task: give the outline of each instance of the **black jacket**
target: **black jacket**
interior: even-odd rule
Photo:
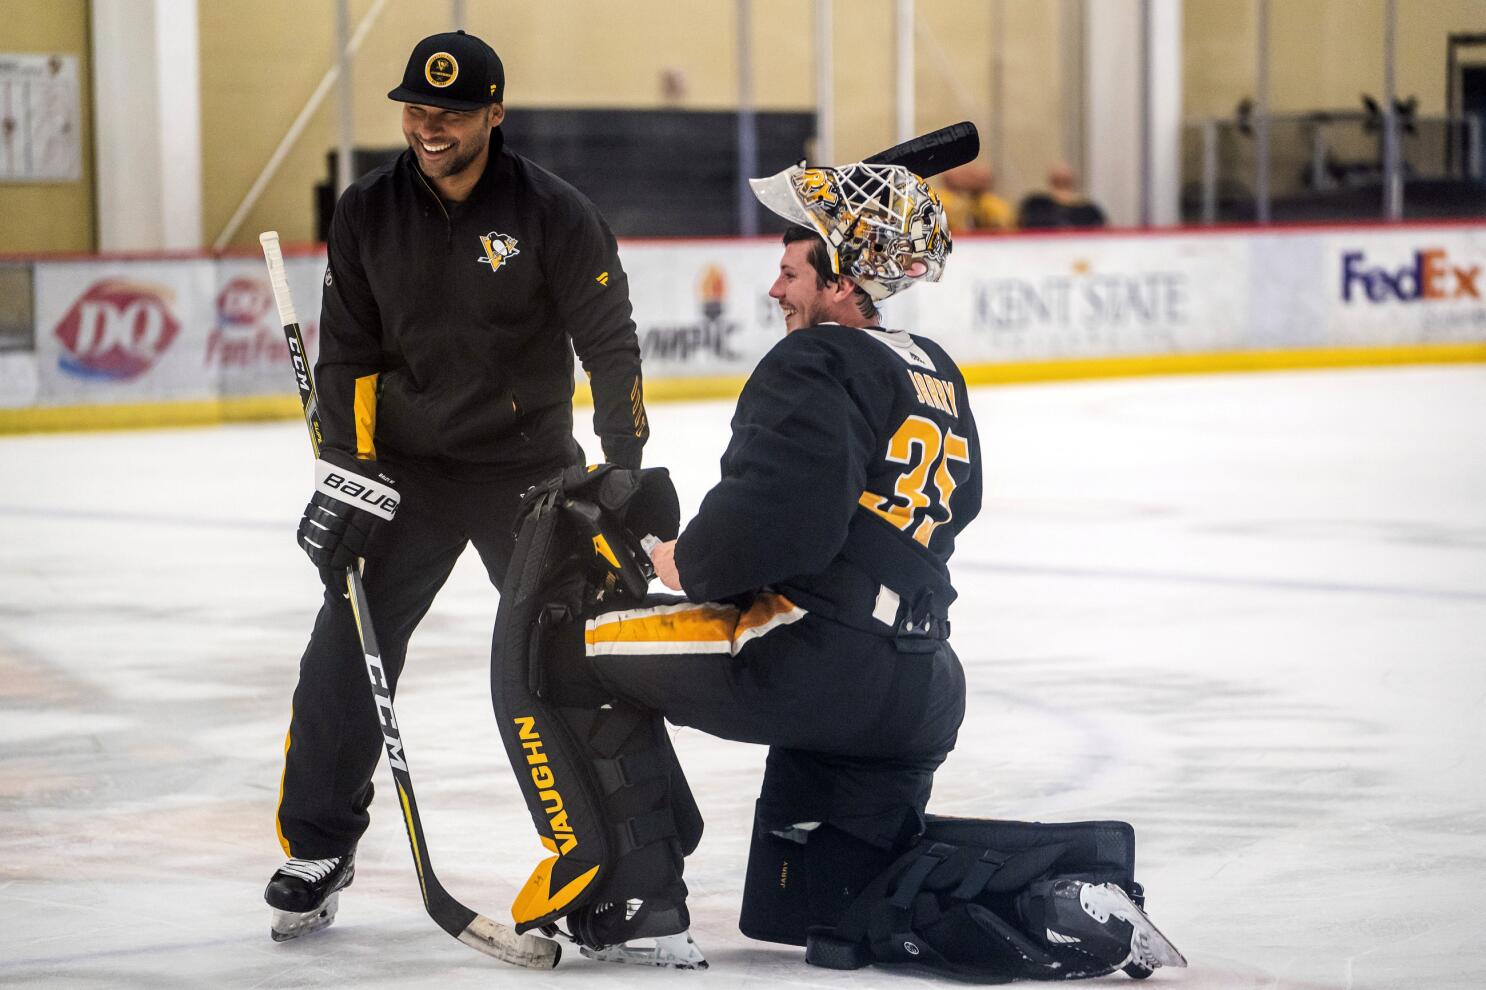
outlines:
[[[589,200],[563,180],[506,149],[499,127],[492,131],[489,164],[469,197],[462,203],[444,204],[418,168],[410,150],[347,188],[336,207],[329,235],[317,376],[324,445],[367,457],[401,457],[466,472],[539,464],[572,456],[573,348],[588,373],[595,401],[594,424],[607,460],[637,468],[648,430],[642,399],[639,351],[625,276],[611,232]]]
[[[870,615],[880,585],[912,604],[934,599],[926,608],[940,617],[955,596],[947,567],[958,534],[979,512],[982,494],[980,443],[963,376],[951,358],[934,342],[908,333],[827,324],[797,330],[780,340],[760,361],[740,394],[718,484],[708,493],[677,543],[675,558],[687,596],[696,601],[717,600],[772,586],[808,610],[845,621]]]

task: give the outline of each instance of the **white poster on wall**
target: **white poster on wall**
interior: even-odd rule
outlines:
[[[24,182],[75,181],[81,177],[82,136],[77,57],[73,55],[0,53],[0,181]]]

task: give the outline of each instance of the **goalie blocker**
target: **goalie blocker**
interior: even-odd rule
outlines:
[[[504,741],[547,858],[540,863],[512,907],[518,932],[540,927],[549,932],[564,918],[574,939],[590,948],[608,943],[591,921],[610,903],[682,905],[681,862],[698,843],[703,825],[658,713],[616,700],[599,682],[564,632],[591,616],[642,602],[650,573],[642,539],[674,537],[678,513],[675,492],[664,469],[632,472],[607,466],[570,470],[528,494],[497,631],[499,662],[492,668],[492,693]],[[907,816],[896,843],[870,843],[826,821],[781,828],[760,803],[749,859],[739,928],[752,939],[805,946],[807,963],[849,970],[872,963],[919,966],[974,980],[1073,979],[1124,971],[1141,979],[1161,965],[1184,966],[1186,961],[1143,914],[1143,890],[1133,877],[1134,833],[1125,822],[1037,823]],[[685,908],[678,918],[660,919],[658,927],[685,930]]]

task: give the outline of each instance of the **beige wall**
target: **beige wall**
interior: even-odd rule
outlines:
[[[509,114],[528,106],[661,106],[661,73],[677,69],[687,81],[686,109],[725,109],[735,105],[737,68],[736,24],[732,0],[632,0],[622,5],[591,0],[568,0],[545,4],[467,3],[468,29],[494,44],[507,69]],[[301,0],[214,0],[201,3],[205,241],[214,240],[331,62],[332,4],[308,4]],[[1000,188],[1010,196],[1040,183],[1047,164],[1059,155],[1058,4],[1009,0],[1007,7],[1006,123],[1007,167]],[[919,0],[921,29],[916,58],[917,126],[920,130],[971,118],[988,134],[991,103],[990,8],[985,0]],[[892,143],[894,135],[893,0],[839,0],[834,4],[836,147],[839,157],[862,156]],[[451,5],[445,0],[395,0],[377,22],[354,63],[356,142],[363,145],[399,145],[398,108],[384,98],[400,77],[408,51],[423,35],[448,28]],[[762,109],[811,110],[814,106],[814,10],[808,0],[753,0],[755,100]],[[312,236],[311,185],[326,174],[325,153],[334,145],[334,106],[327,100],[234,241],[249,246],[258,230],[276,226],[288,241]],[[373,6],[369,0],[352,0],[353,22]],[[295,25],[291,45],[285,25]]]
[[[0,182],[0,254],[49,251],[90,252],[95,245],[92,152],[91,68],[89,60],[87,0],[0,0],[0,51],[20,53],[52,53],[74,55],[78,57],[83,148],[81,179],[71,182],[31,183]]]
[[[735,105],[737,69],[736,25],[731,0],[704,0],[682,8],[668,0],[632,0],[624,4],[572,1],[546,4],[467,3],[467,29],[493,43],[507,68],[507,113],[518,114],[524,106],[661,106],[661,74],[679,69],[687,83],[686,109],[722,109]],[[205,239],[215,240],[332,59],[333,6],[293,0],[214,0],[201,4]],[[448,0],[396,0],[386,6],[353,64],[356,143],[363,146],[400,145],[399,110],[384,94],[399,82],[408,53],[421,36],[450,28]],[[813,108],[812,24],[798,0],[755,0],[755,102],[765,109]],[[311,185],[326,174],[325,155],[336,143],[334,100],[327,100],[234,240],[249,245],[259,230],[275,226],[289,242],[312,237]],[[373,6],[370,0],[352,0],[353,25]],[[287,45],[284,24],[295,24],[295,44]]]
[[[508,112],[539,106],[660,106],[662,72],[677,71],[687,80],[682,107],[725,110],[735,99],[738,50],[732,0],[561,0],[540,4],[467,0],[468,29],[494,43],[508,67]],[[1066,5],[1058,0],[918,0],[916,128],[923,130],[961,119],[975,120],[989,141],[994,107],[1003,108],[1000,192],[1012,201],[1041,184],[1048,164],[1064,155],[1060,32]],[[332,0],[199,0],[203,161],[203,242],[215,240],[332,61]],[[1381,93],[1382,0],[1270,0],[1273,100],[1276,111],[1358,106],[1360,92]],[[840,158],[862,155],[891,143],[894,131],[893,0],[835,0],[835,147]],[[1240,99],[1253,93],[1256,0],[1184,0],[1184,112],[1188,117],[1231,114]],[[385,99],[416,39],[450,26],[450,0],[391,0],[353,64],[355,140],[361,146],[399,145],[398,108]],[[83,182],[55,185],[0,185],[0,251],[87,250],[94,244],[91,127],[87,128]],[[814,106],[814,14],[809,0],[753,0],[755,96],[761,108],[807,110]],[[1486,31],[1486,0],[1400,0],[1398,91],[1419,96],[1423,114],[1444,111],[1446,35],[1460,31]],[[233,241],[250,247],[258,231],[275,226],[291,243],[313,236],[312,185],[327,175],[326,155],[336,141],[334,98],[324,103]],[[1,50],[76,52],[87,75],[87,0],[0,0]],[[1005,18],[1003,93],[993,93],[993,8],[998,1]],[[351,0],[353,24],[373,8],[373,0]]]

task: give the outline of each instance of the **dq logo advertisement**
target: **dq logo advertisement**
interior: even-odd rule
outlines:
[[[64,372],[80,378],[121,382],[133,380],[154,366],[179,334],[181,328],[172,311],[174,292],[162,286],[123,279],[106,279],[93,284],[71,305],[53,331],[62,348],[57,364]]]

